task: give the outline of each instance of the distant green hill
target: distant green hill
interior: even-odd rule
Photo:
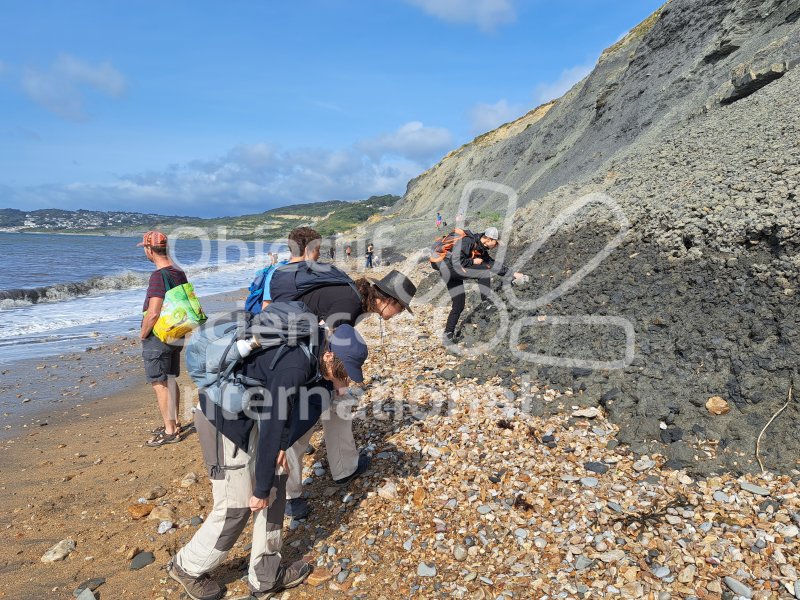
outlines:
[[[297,226],[312,226],[324,236],[328,236],[347,231],[365,222],[372,216],[395,204],[401,197],[392,195],[384,195],[353,202],[343,201],[330,201],[293,205],[271,209],[262,213],[209,219],[128,212],[119,212],[49,209],[30,211],[22,211],[15,209],[0,209],[0,231],[71,233],[106,235],[136,235],[152,228],[171,230],[180,227],[195,227],[203,229],[211,237],[222,237],[246,239],[283,239],[289,230]]]

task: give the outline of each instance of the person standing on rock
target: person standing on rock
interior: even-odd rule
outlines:
[[[366,268],[373,268],[374,247],[372,243],[368,243],[366,250]]]
[[[180,406],[180,390],[175,378],[180,374],[180,358],[182,347],[165,343],[152,332],[160,316],[167,290],[167,282],[172,288],[188,282],[185,272],[174,265],[168,255],[166,235],[159,231],[150,231],[144,234],[142,242],[137,245],[144,248],[145,257],[157,267],[150,276],[143,308],[143,316],[140,332],[145,373],[148,381],[152,386],[164,424],[151,432],[156,435],[146,442],[147,446],[156,447],[180,441],[180,427],[178,421]]]
[[[410,303],[417,288],[409,278],[397,270],[393,270],[381,280],[361,279],[327,283],[302,294],[298,294],[298,280],[305,276],[305,270],[314,268],[313,264],[301,260],[279,268],[270,283],[270,294],[274,301],[302,301],[335,335],[341,326],[355,326],[370,314],[378,314],[384,320],[388,320],[406,310],[411,314]],[[292,424],[292,442],[287,453],[290,470],[287,491],[286,515],[300,519],[307,516],[309,510],[307,501],[302,497],[302,458],[320,415],[327,420],[323,425],[331,475],[335,483],[344,484],[364,473],[370,465],[369,456],[358,451],[352,432],[352,420],[341,416],[339,410],[332,410],[322,416],[322,406],[310,402],[310,414]],[[322,270],[335,268],[328,265],[318,265]]]
[[[451,309],[448,315],[443,336],[443,343],[450,344],[457,342],[456,326],[465,307],[466,297],[464,280],[477,280],[482,303],[488,301],[491,276],[495,274],[504,277],[507,273],[507,267],[498,265],[488,252],[499,245],[499,233],[496,227],[488,227],[484,233],[473,233],[467,230],[457,229],[437,241],[432,248],[430,262],[432,267],[439,272],[448,290],[451,300]],[[513,273],[513,279],[523,278],[523,273]]]
[[[301,412],[307,399],[319,397],[322,406],[328,409],[332,402],[331,396],[347,390],[348,380],[363,381],[362,366],[367,357],[367,346],[352,327],[341,326],[333,336],[329,336],[318,361],[299,346],[279,346],[251,354],[244,359],[241,370],[242,377],[261,382],[264,387],[251,389],[255,402],[247,411],[234,414],[225,412],[200,392],[200,410],[195,413],[196,426],[204,458],[209,470],[213,494],[213,508],[201,527],[167,566],[169,576],[181,584],[189,596],[196,600],[218,600],[226,591],[207,575],[221,564],[253,516],[253,535],[247,579],[249,588],[256,600],[264,600],[301,583],[311,571],[311,565],[301,559],[285,566],[280,563],[288,465],[285,452],[289,438],[288,424],[291,415]]]

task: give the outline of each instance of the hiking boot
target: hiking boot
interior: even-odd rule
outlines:
[[[298,586],[311,572],[312,568],[310,564],[302,560],[299,560],[289,565],[280,567],[278,573],[276,580],[276,584],[269,590],[258,592],[253,592],[252,596],[259,600],[268,600],[277,596],[280,592]]]
[[[308,501],[304,498],[294,498],[287,500],[285,508],[285,515],[298,520],[307,518],[309,511]]]
[[[370,467],[371,459],[366,453],[359,456],[356,470],[351,474],[343,478],[333,480],[335,484],[342,485],[348,483],[362,474]]]
[[[172,559],[167,566],[167,572],[169,577],[181,584],[188,596],[194,600],[218,600],[224,595],[225,589],[216,582],[210,579],[207,573],[198,577],[194,577],[188,574],[176,564]]]

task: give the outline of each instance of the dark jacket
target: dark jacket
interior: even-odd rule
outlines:
[[[489,250],[480,242],[482,233],[474,233],[465,229],[466,236],[454,247],[453,252],[448,254],[444,261],[455,276],[466,279],[481,278],[494,274],[505,276],[508,270],[506,266],[496,266],[494,258],[490,257]],[[475,264],[474,260],[478,258],[482,260],[481,264]],[[489,274],[484,273],[489,270]]]
[[[278,451],[288,448],[292,429],[299,416],[295,414],[295,403],[304,397],[314,396],[309,391],[326,393],[327,387],[314,381],[315,367],[300,348],[294,347],[287,351],[283,348],[272,348],[249,356],[242,362],[242,375],[264,382],[263,392],[254,392],[253,400],[258,404],[251,407],[252,412],[260,413],[258,422],[244,413],[232,414],[223,412],[206,398],[201,389],[199,398],[202,411],[214,427],[243,451],[247,451],[252,428],[258,426],[258,438],[256,455],[254,497],[268,498],[275,474]],[[279,351],[284,351],[273,369],[272,362]],[[317,405],[319,401],[308,400]]]

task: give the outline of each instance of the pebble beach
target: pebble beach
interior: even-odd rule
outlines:
[[[463,365],[467,359],[445,352],[437,339],[447,308],[422,305],[382,326],[372,317],[360,327],[371,349],[354,424],[355,439],[373,458],[369,472],[345,486],[335,486],[328,473],[321,431],[312,440],[317,452],[306,457],[303,477],[312,512],[305,521],[285,520],[284,559],[308,558],[316,567],[306,584],[284,593],[282,598],[694,598],[800,598],[798,470],[782,475],[719,475],[703,478],[663,467],[663,455],[637,455],[616,439],[618,429],[598,407],[587,407],[572,389],[549,389],[524,377],[482,379],[465,377]],[[94,597],[172,599],[185,597],[163,569],[172,554],[190,539],[210,507],[211,490],[195,434],[189,432],[181,443],[155,449],[143,446],[148,430],[159,423],[147,385],[135,384],[105,400],[88,401],[46,427],[31,428],[1,445],[0,500],[5,508],[0,523],[7,543],[0,548],[2,598],[68,598],[95,587]],[[245,575],[250,536],[247,530],[215,577],[227,586],[229,598],[247,598]],[[547,403],[547,416],[535,416],[534,403]],[[191,389],[184,374],[179,383]],[[697,454],[714,450],[697,446]]]

